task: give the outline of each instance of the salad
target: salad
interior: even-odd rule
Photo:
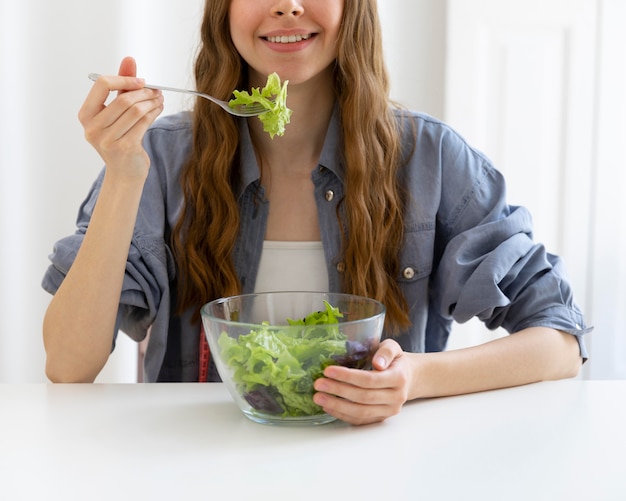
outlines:
[[[272,140],[275,135],[283,136],[285,131],[285,125],[289,123],[292,112],[286,105],[287,89],[288,80],[281,84],[280,78],[276,73],[272,73],[268,77],[266,85],[263,89],[253,87],[251,93],[235,90],[233,93],[235,97],[228,102],[231,107],[238,105],[247,105],[257,103],[262,104],[268,111],[257,116],[263,124],[264,131],[269,133]]]
[[[309,416],[323,413],[322,409],[313,402],[313,383],[328,365],[338,364],[354,368],[365,368],[369,364],[371,347],[365,343],[350,340],[340,331],[338,318],[343,316],[339,310],[325,301],[325,310],[312,313],[299,320],[286,319],[290,327],[279,329],[266,323],[235,339],[223,332],[217,340],[223,359],[233,373],[233,379],[239,392],[254,409],[266,413],[288,417]]]

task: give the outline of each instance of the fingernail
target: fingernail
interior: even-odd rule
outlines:
[[[382,356],[377,356],[374,361],[376,365],[380,367],[381,368],[385,368],[387,367],[387,363],[386,359]]]
[[[313,395],[313,399],[316,404],[321,407],[323,407],[327,402],[327,397],[321,393],[317,393]]]
[[[327,389],[327,385],[325,381],[321,379],[317,379],[314,384],[314,386],[315,390],[320,391],[326,391]]]

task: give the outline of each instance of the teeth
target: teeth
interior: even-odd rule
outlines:
[[[309,34],[305,35],[301,35],[281,36],[273,36],[267,37],[267,41],[274,43],[281,43],[285,44],[290,43],[300,42],[300,41],[309,39],[312,36]]]

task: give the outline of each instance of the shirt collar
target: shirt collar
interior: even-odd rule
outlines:
[[[342,138],[340,114],[338,104],[335,105],[326,134],[322,152],[320,158],[319,165],[331,171],[342,181],[344,177],[344,168],[341,159],[341,150],[343,142]],[[246,118],[239,119],[240,142],[240,183],[237,190],[237,197],[240,197],[248,186],[260,179],[260,171],[248,127]]]
[[[342,182],[344,178],[344,167],[341,154],[343,146],[343,139],[341,129],[341,123],[339,107],[336,103],[335,105],[327,131],[321,155],[319,164],[334,173]]]
[[[239,118],[240,145],[240,183],[236,194],[238,199],[240,198],[247,187],[254,182],[260,179],[260,172],[252,142],[246,118]]]

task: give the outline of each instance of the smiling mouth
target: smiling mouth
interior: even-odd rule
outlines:
[[[278,36],[271,36],[265,37],[266,41],[273,43],[286,44],[295,43],[310,39],[314,34],[307,34],[305,35],[300,35]]]

